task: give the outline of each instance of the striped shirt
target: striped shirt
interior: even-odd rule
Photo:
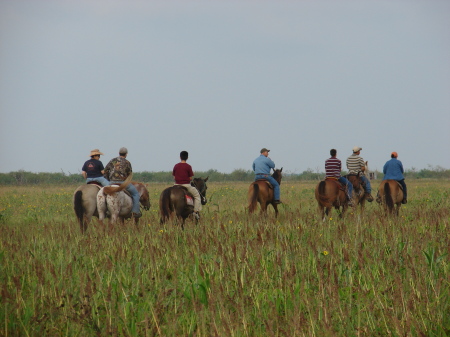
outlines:
[[[363,158],[358,155],[354,154],[353,154],[347,158],[346,165],[349,172],[349,174],[358,174],[360,171],[361,173],[361,167],[365,167],[365,163],[363,159]]]
[[[331,177],[340,178],[341,176],[341,160],[335,157],[331,157],[325,161],[325,165],[326,177]]]

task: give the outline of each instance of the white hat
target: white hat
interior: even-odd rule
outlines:
[[[359,150],[363,150],[361,149],[363,148],[356,146],[354,147],[353,148],[353,152],[355,153],[361,151]]]

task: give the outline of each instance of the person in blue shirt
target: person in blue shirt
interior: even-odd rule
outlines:
[[[269,149],[263,148],[260,152],[260,156],[256,158],[253,162],[252,168],[255,173],[255,181],[260,179],[264,179],[269,181],[272,185],[274,189],[274,204],[281,204],[280,197],[280,187],[278,183],[270,174],[270,169],[275,169],[275,163],[268,157]]]
[[[104,154],[98,150],[100,149],[93,149],[90,154],[91,159],[85,162],[82,168],[82,175],[86,179],[86,183],[90,182],[95,181],[99,183],[103,186],[107,186],[111,183],[103,176],[104,172],[104,166],[100,160],[100,156]]]
[[[407,203],[407,188],[404,179],[405,179],[403,175],[404,171],[403,166],[401,161],[397,159],[398,155],[397,152],[391,152],[391,159],[384,164],[383,170],[384,176],[384,180],[394,180],[398,181],[401,185],[403,190],[403,194],[404,196],[402,201],[403,205]]]

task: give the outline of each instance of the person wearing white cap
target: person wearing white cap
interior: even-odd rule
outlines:
[[[130,174],[132,174],[132,167],[130,162],[126,159],[128,152],[127,148],[123,147],[119,150],[119,157],[112,158],[105,168],[104,174],[111,183],[112,184],[120,184],[127,179]],[[136,188],[133,184],[128,184],[126,190],[130,192],[133,201],[132,212],[133,217],[138,218],[142,216],[142,214],[140,211],[140,197],[139,193]]]
[[[104,172],[104,167],[101,161],[99,160],[101,155],[104,154],[98,150],[100,149],[93,149],[90,154],[91,159],[85,162],[82,168],[82,174],[85,179],[87,184],[94,181],[99,183],[103,186],[107,186],[111,183],[103,176]]]
[[[353,154],[347,158],[346,165],[349,172],[347,173],[350,175],[360,175],[363,182],[363,187],[365,191],[367,201],[372,202],[374,197],[371,195],[371,185],[369,179],[364,175],[365,167],[365,162],[362,157],[359,156],[362,148],[356,145],[353,149]]]
[[[274,192],[274,203],[277,204],[283,203],[280,200],[280,186],[276,180],[270,175],[270,169],[275,169],[275,163],[268,157],[269,149],[263,148],[260,152],[260,156],[255,159],[252,165],[253,170],[255,173],[255,181],[259,179],[263,179],[267,180],[272,184]]]
[[[404,176],[403,175],[404,171],[403,166],[401,161],[397,159],[399,154],[396,152],[391,152],[391,159],[384,164],[383,170],[384,176],[384,180],[395,180],[401,184],[403,191],[403,196],[402,204],[407,204],[407,189]]]

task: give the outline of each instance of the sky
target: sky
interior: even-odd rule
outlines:
[[[393,150],[397,151],[405,169],[450,168],[450,19],[450,1],[422,0],[282,1],[214,0],[205,1],[69,0],[48,1],[0,0],[0,173],[18,171],[79,173],[91,150],[98,148],[105,154],[100,158],[105,166],[125,146],[134,172],[170,171],[179,160],[179,151],[186,150],[194,172],[213,169],[227,174],[237,169],[251,170],[252,163],[263,147],[270,149],[270,158],[287,173],[301,173],[307,169],[322,173],[331,148],[335,148],[344,165],[354,146],[362,147],[361,156],[368,161],[371,170],[381,170]]]

